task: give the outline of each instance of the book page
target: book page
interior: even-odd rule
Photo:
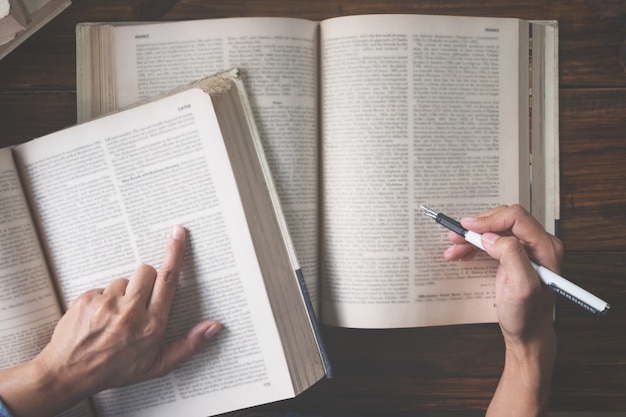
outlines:
[[[35,229],[12,156],[11,149],[0,149],[0,367],[9,367],[29,360],[36,356],[49,341],[55,326],[62,314]]]
[[[145,98],[231,67],[240,68],[267,158],[313,304],[317,306],[318,246],[318,187],[317,26],[315,22],[297,19],[279,18],[235,18],[118,26],[112,26],[113,74],[117,102],[113,103],[111,109],[123,107]]]
[[[30,360],[38,354],[47,344],[62,313],[27,203],[10,148],[0,149],[0,368],[11,367]],[[84,417],[93,415],[88,401],[83,401],[60,415],[64,417],[80,416]]]
[[[183,269],[170,316],[167,334],[168,339],[180,338],[198,321],[209,318],[220,320],[225,328],[205,350],[164,378],[99,394],[93,399],[99,416],[169,416],[173,415],[206,416],[292,396],[293,391],[262,280],[233,175],[210,98],[200,90],[193,89],[176,95],[84,124],[25,144],[16,149],[20,167],[28,180],[30,193],[52,268],[66,302],[87,289],[106,285],[115,277],[128,277],[140,261],[159,267],[162,258],[168,231],[173,224],[182,224],[188,229],[188,240]]]
[[[388,15],[384,16],[358,16],[328,20],[321,24],[323,183],[323,322],[350,327],[401,327],[496,321],[495,310],[494,280],[496,264],[483,254],[478,261],[467,263],[444,262],[442,254],[447,245],[447,231],[422,214],[418,206],[423,204],[454,217],[468,216],[499,204],[519,202],[520,198],[521,155],[519,127],[520,122],[518,86],[519,21],[512,19],[498,19]]]

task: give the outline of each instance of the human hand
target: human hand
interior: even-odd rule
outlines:
[[[177,365],[202,349],[208,340],[220,330],[220,323],[210,320],[199,323],[188,332],[185,338],[166,344],[164,340],[164,335],[169,313],[181,270],[185,241],[185,229],[177,225],[170,233],[163,262],[158,272],[152,266],[140,265],[130,279],[116,279],[105,288],[92,289],[77,297],[57,325],[50,342],[35,359],[13,373],[14,385],[2,387],[0,394],[15,415],[51,415],[102,390],[136,383],[166,375]],[[32,378],[29,389],[20,389],[19,382],[29,380],[28,376]],[[45,409],[32,409],[39,404]]]
[[[546,330],[543,326],[552,327],[552,314],[555,294],[542,284],[530,263],[530,259],[559,274],[563,250],[561,241],[547,232],[528,212],[518,205],[499,207],[480,214],[474,218],[461,219],[462,225],[467,229],[482,234],[482,242],[486,252],[492,257],[500,261],[495,281],[498,318],[507,345],[513,347],[517,344],[528,344],[536,338],[543,339]],[[451,232],[448,237],[454,244],[444,253],[444,257],[449,260],[462,259],[467,260],[474,257],[479,250],[456,234]]]
[[[546,232],[543,228],[528,212],[518,205],[503,206],[481,213],[477,217],[460,219],[464,228],[482,234],[482,244],[489,255],[500,262],[495,276],[497,313],[506,348],[505,367],[498,387],[486,415],[506,416],[546,416],[552,370],[556,352],[556,340],[553,323],[554,292],[543,285],[530,262],[530,258],[559,274],[564,249],[560,240]],[[470,260],[479,250],[451,231],[448,236],[453,244],[443,255],[448,260]]]

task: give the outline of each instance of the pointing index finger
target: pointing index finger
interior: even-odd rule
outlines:
[[[170,307],[176,290],[182,265],[186,239],[186,233],[184,228],[179,225],[175,225],[170,231],[163,261],[158,271],[151,298],[148,308],[158,315],[166,320],[169,314]]]

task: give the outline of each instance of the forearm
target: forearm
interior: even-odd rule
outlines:
[[[505,365],[502,375],[495,393],[487,411],[487,417],[545,417],[548,413],[550,392],[556,349],[555,339],[552,334],[541,347],[526,349],[507,349],[505,356]]]
[[[80,395],[76,390],[81,383],[73,384],[65,383],[60,379],[49,373],[36,360],[11,368],[0,370],[0,397],[5,405],[15,417],[27,416],[34,417],[54,416],[80,400]]]

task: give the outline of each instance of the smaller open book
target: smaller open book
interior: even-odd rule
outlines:
[[[168,338],[183,336],[197,321],[210,318],[220,320],[224,327],[208,348],[164,378],[128,387],[106,391],[79,406],[74,415],[118,416],[207,416],[293,397],[327,375],[329,369],[311,308],[241,80],[231,71],[195,83],[136,106],[0,152],[0,320],[0,339],[5,367],[30,359],[44,346],[68,303],[86,289],[104,286],[117,277],[130,275],[140,261],[159,268],[169,227],[181,223],[189,230],[183,270],[170,316]]]

